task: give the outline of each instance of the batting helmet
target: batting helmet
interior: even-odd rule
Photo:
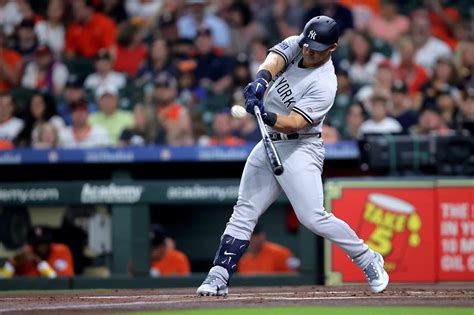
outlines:
[[[338,42],[339,34],[339,29],[337,24],[332,18],[325,16],[317,16],[308,21],[299,37],[298,42],[301,48],[304,46],[316,51],[324,51],[331,45]]]

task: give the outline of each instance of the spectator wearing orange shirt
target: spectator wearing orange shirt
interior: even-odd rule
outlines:
[[[451,49],[455,49],[457,45],[456,33],[456,29],[461,19],[460,13],[456,8],[450,7],[443,7],[441,0],[424,0],[424,7],[428,9],[429,19],[431,23],[431,31],[432,35],[440,39],[449,45]]]
[[[6,264],[7,268],[11,271],[11,275],[22,276],[55,278],[64,276],[65,277],[74,276],[74,270],[72,256],[70,249],[64,244],[53,243],[53,234],[50,228],[43,226],[36,226],[30,231],[28,239],[28,244],[24,247]]]
[[[159,131],[158,131],[157,142],[172,145],[190,145],[194,142],[190,115],[188,110],[181,104],[177,102],[178,91],[177,90],[178,84],[176,79],[168,73],[163,72],[155,79],[155,86],[152,97],[156,105],[156,112]]]
[[[152,237],[152,247],[151,256],[150,275],[151,277],[172,276],[186,276],[190,275],[190,264],[186,255],[182,252],[175,249],[173,240],[166,236],[162,227],[158,224],[153,224],[151,233]]]
[[[267,237],[261,226],[257,224],[251,237],[249,248],[241,259],[238,265],[238,272],[242,274],[259,274],[282,273],[296,273],[300,265],[300,260],[294,256],[291,250],[281,245],[267,241]]]
[[[22,62],[21,55],[16,52],[16,51],[6,48],[6,37],[1,27],[0,28],[0,92],[5,92],[18,84],[21,74]]]
[[[244,140],[233,135],[232,123],[232,119],[228,111],[224,111],[215,114],[213,124],[213,135],[210,139],[208,144],[212,146],[216,145],[237,146],[245,144],[245,140]]]
[[[122,28],[118,35],[117,56],[114,66],[114,70],[127,73],[131,77],[135,77],[136,74],[139,68],[143,63],[146,58],[148,50],[142,39],[143,35],[143,32],[139,24],[127,23]]]
[[[93,58],[98,52],[102,48],[110,49],[114,47],[117,34],[117,27],[112,19],[100,13],[94,12],[94,8],[92,4],[93,0],[77,0],[73,2],[73,12],[75,20],[69,26],[66,35],[66,44],[65,51],[67,56],[71,58],[76,55],[88,58]]]

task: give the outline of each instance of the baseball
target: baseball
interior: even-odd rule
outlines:
[[[233,105],[231,109],[231,115],[235,118],[244,118],[247,113],[245,108],[239,105]]]

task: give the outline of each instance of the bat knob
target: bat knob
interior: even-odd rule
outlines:
[[[276,166],[275,168],[274,166],[273,173],[277,176],[278,176],[282,174],[284,170],[283,166]]]

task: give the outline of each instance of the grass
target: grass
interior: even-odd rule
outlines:
[[[229,315],[308,315],[318,314],[327,315],[474,315],[474,308],[448,307],[360,307],[283,307],[279,308],[245,308],[223,309],[205,309],[185,310],[154,312],[127,313],[135,315],[151,315],[155,314],[160,315],[216,315],[220,314]]]

